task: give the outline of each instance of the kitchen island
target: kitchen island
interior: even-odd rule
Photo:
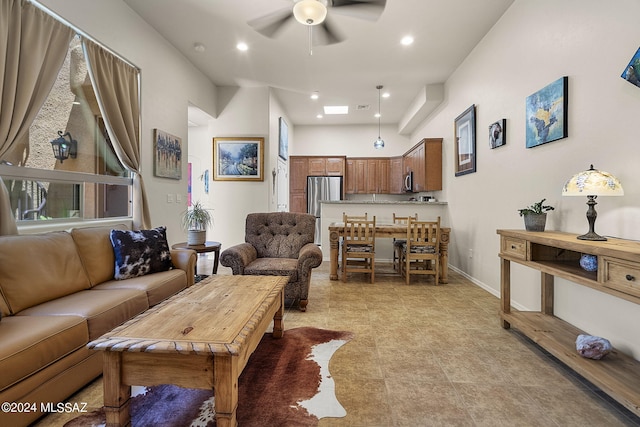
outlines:
[[[324,261],[330,260],[330,251],[329,224],[343,221],[343,213],[350,215],[362,215],[366,212],[370,218],[376,215],[376,222],[389,224],[393,223],[393,214],[400,216],[406,216],[418,214],[418,220],[431,220],[441,216],[441,227],[449,227],[448,206],[446,202],[435,202],[383,200],[340,200],[338,201],[323,201],[321,211],[321,246]],[[376,242],[376,261],[391,262],[393,257],[393,243],[391,239],[381,239]]]

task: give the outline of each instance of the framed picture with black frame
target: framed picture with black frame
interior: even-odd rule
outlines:
[[[288,126],[286,122],[283,117],[279,117],[279,136],[278,153],[279,157],[284,160],[288,160]]]
[[[475,104],[473,104],[462,113],[455,119],[455,165],[455,177],[471,173],[476,172],[476,136],[475,113]]]
[[[506,119],[501,119],[489,125],[489,144],[491,149],[497,148],[506,144]]]

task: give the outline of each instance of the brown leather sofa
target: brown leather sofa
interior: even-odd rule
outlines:
[[[65,232],[0,237],[0,378],[0,402],[7,402],[0,412],[0,426],[25,426],[45,414],[41,410],[44,405],[62,402],[102,373],[102,354],[87,349],[85,344],[170,296],[193,284],[196,260],[196,252],[189,250],[171,250],[172,269],[123,280],[114,280],[115,257],[109,236],[112,227],[80,228]]]

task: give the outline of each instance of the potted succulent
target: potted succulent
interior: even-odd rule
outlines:
[[[546,199],[542,199],[541,201],[525,208],[519,209],[519,214],[524,217],[525,229],[528,231],[544,231],[546,223],[546,212],[553,210],[555,208],[549,205],[543,205]]]
[[[213,218],[209,210],[204,208],[200,201],[196,201],[183,213],[182,224],[185,230],[187,230],[187,245],[201,245],[205,243],[206,239],[206,233],[207,227],[213,224]]]

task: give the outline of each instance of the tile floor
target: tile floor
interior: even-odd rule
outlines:
[[[320,419],[320,426],[380,427],[399,426],[640,426],[640,419],[619,405],[515,331],[501,329],[498,318],[499,300],[451,270],[449,284],[434,286],[431,278],[415,278],[411,285],[405,285],[389,266],[377,265],[376,284],[370,284],[364,275],[352,274],[348,283],[329,280],[329,265],[325,263],[313,272],[309,306],[306,314],[289,308],[285,317],[285,329],[301,326],[311,326],[356,332],[356,337],[333,356],[330,369],[335,380],[337,397],[347,411],[346,418]],[[69,400],[89,402],[89,406],[101,407],[102,391],[99,379]],[[61,426],[67,420],[53,414],[38,423],[38,427]],[[219,274],[230,274],[228,269],[220,267]]]

